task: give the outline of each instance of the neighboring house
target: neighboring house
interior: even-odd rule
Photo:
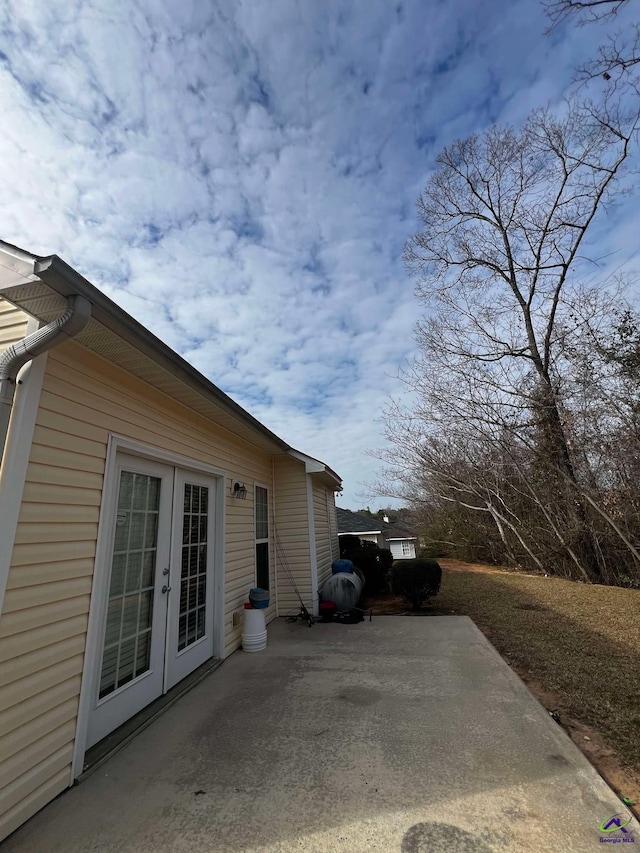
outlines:
[[[408,559],[416,557],[416,548],[417,538],[411,530],[399,521],[391,525],[386,518],[382,520],[375,517],[350,511],[336,506],[339,536],[354,535],[363,540],[374,542],[379,547],[391,550],[394,559]]]
[[[229,656],[241,644],[241,610],[251,587],[259,585],[272,591],[267,620],[300,608],[288,579],[292,573],[309,610],[317,611],[319,587],[339,553],[334,493],[342,487],[339,476],[323,463],[291,448],[55,255],[42,258],[0,242],[0,838],[5,837],[81,775],[88,750],[198,668]]]
[[[391,551],[394,559],[410,559],[416,557],[416,549],[417,537],[407,528],[401,524],[398,523],[386,525],[384,533],[387,548]]]
[[[386,548],[383,530],[383,524],[380,519],[363,514],[356,513],[336,506],[338,530],[339,536],[350,535],[354,535],[363,540],[373,542],[380,548]]]

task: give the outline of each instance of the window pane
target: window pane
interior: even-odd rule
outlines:
[[[255,486],[255,519],[256,539],[264,539],[268,538],[268,492],[266,488]]]
[[[145,475],[141,475],[135,474],[133,484],[133,508],[143,510],[147,509],[148,483],[148,477]]]
[[[152,590],[143,591],[140,596],[140,607],[138,619],[138,625],[140,632],[151,628],[152,617],[152,607],[154,591]]]
[[[188,610],[190,611],[196,608],[197,602],[197,592],[198,588],[196,579],[194,578],[190,583],[189,587],[188,596]]]
[[[126,550],[128,541],[131,514],[129,510],[118,508],[116,519],[116,523],[114,547],[114,551],[121,551]]]
[[[123,471],[121,475],[118,503],[118,509],[124,509],[131,508],[133,488],[133,474],[129,472]]]
[[[145,519],[146,513],[142,512],[133,512],[131,515],[131,524],[129,536],[129,549],[142,549],[144,546],[144,539]]]
[[[136,655],[136,662],[135,677],[147,671],[149,667],[151,644],[151,630],[138,636],[138,641]]]
[[[198,636],[203,636],[205,632],[205,607],[200,607],[197,612],[197,632]]]
[[[111,590],[110,595],[113,597],[121,594],[124,588],[125,574],[127,558],[125,554],[114,554],[112,562]]]
[[[120,657],[118,667],[118,681],[117,686],[124,684],[131,680],[134,676],[135,654],[136,638],[134,637],[121,643],[120,652]]]
[[[118,653],[118,645],[105,649],[102,668],[99,692],[100,698],[112,692],[115,688],[116,673]]]
[[[153,593],[157,544],[157,523],[161,479],[150,476],[123,471],[120,478],[114,537],[114,547],[99,694],[102,698],[148,669],[150,652]]]
[[[146,514],[145,541],[145,547],[150,548],[155,547],[157,539],[157,526],[158,514],[151,512]]]
[[[187,645],[192,644],[197,638],[196,630],[197,626],[197,615],[196,611],[190,611],[187,617]]]
[[[206,598],[206,578],[200,575],[198,586],[198,591],[197,602],[198,606],[204,606]]]
[[[122,618],[122,638],[128,638],[133,636],[137,633],[138,625],[139,596],[136,594],[125,597]]]
[[[158,478],[149,478],[148,489],[147,509],[157,511],[159,508],[159,503],[160,481]]]
[[[178,649],[181,650],[205,635],[205,619],[199,617],[199,609],[206,599],[206,574],[207,570],[206,547],[208,520],[208,487],[185,483],[182,549],[181,558],[181,579],[178,636]]]
[[[109,601],[107,613],[107,618],[105,638],[105,646],[109,646],[118,643],[120,635],[123,599],[119,597]]]
[[[143,555],[141,551],[136,551],[129,553],[127,563],[126,590],[127,593],[139,589],[141,579],[142,571]]]
[[[153,587],[154,582],[156,550],[154,549],[145,551],[143,557],[142,584],[142,588]]]

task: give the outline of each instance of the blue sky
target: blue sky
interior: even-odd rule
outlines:
[[[296,0],[219,0],[0,0],[0,174],[2,178],[0,237],[37,253],[58,253],[286,441],[334,467],[345,479],[344,507],[380,504],[357,496],[376,475],[377,462],[365,452],[382,444],[380,414],[387,396],[401,393],[396,371],[413,353],[412,328],[419,310],[401,260],[403,243],[417,228],[415,202],[443,145],[500,121],[519,123],[531,108],[560,101],[570,83],[573,67],[593,52],[602,35],[596,28],[561,29],[548,38],[540,5],[534,0]],[[639,221],[627,218],[612,247],[625,259],[631,255]]]

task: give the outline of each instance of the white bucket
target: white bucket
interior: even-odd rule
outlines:
[[[244,622],[242,636],[242,647],[245,652],[257,652],[265,649],[267,644],[267,634],[265,616],[265,611],[262,609],[244,609]]]

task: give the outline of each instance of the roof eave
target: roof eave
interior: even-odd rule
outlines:
[[[356,536],[365,535],[379,535],[383,532],[380,530],[360,530],[356,531],[339,531],[338,536],[347,535],[352,535]]]
[[[30,256],[24,251],[5,243],[11,250],[14,271],[3,266],[7,280],[5,287],[15,286],[39,279],[59,295],[65,298],[75,294],[83,296],[91,302],[93,318],[122,339],[160,364],[173,375],[194,389],[214,399],[216,404],[266,438],[276,452],[285,453],[291,449],[289,445],[250,414],[205,377],[177,353],[131,316],[57,255],[48,256]],[[32,265],[28,264],[31,257]]]
[[[156,362],[178,379],[199,393],[208,396],[221,408],[267,440],[274,453],[290,455],[304,462],[307,473],[322,475],[322,479],[336,491],[342,490],[342,481],[338,474],[319,460],[297,451],[265,426],[209,380],[188,362],[120,307],[60,257],[56,255],[39,256],[0,240],[0,252],[4,261],[0,266],[0,291],[39,280],[61,297],[80,295],[91,301],[93,319]]]
[[[389,541],[398,541],[415,540],[418,538],[414,536],[404,536],[402,537],[384,537]]]
[[[337,492],[342,490],[342,480],[339,475],[324,463],[290,447],[287,454],[305,464],[305,472],[309,474],[324,475]]]

